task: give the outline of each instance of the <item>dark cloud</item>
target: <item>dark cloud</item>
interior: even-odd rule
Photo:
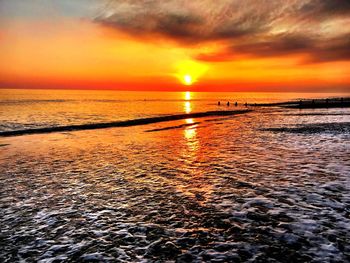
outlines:
[[[234,59],[238,55],[246,54],[265,57],[272,56],[280,56],[303,53],[309,55],[311,61],[349,60],[349,37],[350,31],[340,27],[346,21],[350,22],[350,0],[292,0],[288,1],[282,0],[223,0],[219,1],[203,0],[194,0],[190,1],[182,0],[122,0],[116,1],[112,0],[95,20],[98,23],[127,33],[136,37],[145,36],[158,36],[172,39],[182,44],[199,44],[211,41],[219,41],[227,47],[221,52],[210,54],[198,54],[197,59],[209,61],[222,61]]]
[[[288,35],[277,35],[268,39],[268,40],[264,41],[250,42],[246,43],[238,44],[232,47],[232,50],[237,51],[235,52],[241,53],[252,54],[262,56],[273,56],[284,55],[292,53],[300,53],[307,52],[311,49],[315,48],[316,44],[316,40],[307,37],[302,35],[292,35],[286,34]]]
[[[306,15],[312,18],[312,19],[319,18],[323,18],[333,16],[340,16],[345,15],[345,16],[350,14],[350,1],[348,0],[314,0],[312,1],[306,1],[306,3],[297,11],[299,11],[301,15],[306,16]]]
[[[345,36],[329,39],[326,41],[322,41],[319,39],[298,35],[287,35],[273,38],[266,42],[248,43],[234,46],[230,49],[233,51],[247,54],[252,54],[256,56],[266,57],[273,56],[278,56],[302,53],[309,56],[308,62],[315,62],[337,60],[350,60],[350,34]]]
[[[245,56],[250,55],[256,57],[270,57],[285,56],[297,54],[302,54],[306,55],[304,62],[309,63],[333,61],[343,61],[350,60],[350,34],[347,35],[322,41],[318,39],[308,37],[300,35],[293,35],[277,36],[265,41],[249,42],[245,42],[231,46],[220,52],[207,54],[198,54],[195,59],[210,62],[215,62],[230,61],[243,55]]]
[[[312,50],[310,50],[311,58],[312,61],[318,61],[323,62],[337,60],[341,61],[350,60],[350,34],[343,36],[337,38],[331,39],[326,43],[322,46],[316,48]]]
[[[207,0],[201,1],[170,0],[166,1],[155,0],[143,1],[125,1],[111,1],[107,7],[95,20],[96,22],[128,33],[134,36],[151,35],[162,35],[180,42],[188,42],[199,43],[205,41],[209,41],[225,39],[234,39],[258,33],[267,30],[265,21],[269,18],[266,13],[253,14],[253,5],[248,6],[248,2],[254,3],[254,1],[248,0],[243,4],[236,1],[229,1],[225,0],[215,4],[211,1]]]
[[[201,18],[195,16],[175,14],[159,14],[151,13],[146,15],[132,16],[131,17],[123,15],[113,15],[105,19],[97,19],[98,22],[105,25],[116,28],[120,30],[128,32],[130,34],[137,36],[143,35],[156,34],[163,35],[168,37],[186,41],[192,38],[199,38],[201,35],[195,29],[199,27],[201,23]]]

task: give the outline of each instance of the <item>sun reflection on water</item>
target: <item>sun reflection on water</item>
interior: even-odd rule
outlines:
[[[187,118],[189,119],[185,119],[186,124],[193,124],[194,122],[193,118]]]
[[[185,91],[185,100],[191,100],[191,92],[187,91],[186,93]]]
[[[188,92],[185,92],[183,96],[184,96],[184,101],[185,99],[184,106],[184,112],[188,114],[189,113],[192,111],[192,106],[190,101],[191,99],[191,92],[187,91]]]
[[[191,150],[195,150],[193,149],[195,145],[196,146],[195,148],[197,148],[198,141],[195,142],[195,143],[191,140],[194,140],[196,136],[196,128],[194,127],[189,127],[184,130],[184,135],[187,140],[188,140],[187,142],[188,148]]]
[[[184,110],[186,114],[187,112],[187,114],[191,112],[192,111],[191,102],[187,101],[184,103]]]
[[[181,158],[184,162],[184,167],[186,167],[187,175],[183,176],[182,181],[187,183],[178,184],[176,188],[184,194],[188,196],[194,200],[201,205],[205,203],[211,197],[213,190],[213,186],[204,182],[203,179],[203,169],[201,168],[203,164],[203,151],[202,147],[198,133],[198,124],[195,119],[189,118],[184,121],[189,125],[183,130],[184,140],[183,149],[181,153]]]
[[[189,150],[192,151],[197,150],[199,146],[199,142],[197,138],[196,137],[197,129],[197,125],[192,117],[187,119],[185,119],[186,124],[194,124],[189,126],[184,129],[184,136],[186,140],[186,144],[187,144]]]

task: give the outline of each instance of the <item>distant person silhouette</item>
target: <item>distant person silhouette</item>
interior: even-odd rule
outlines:
[[[236,108],[238,105],[238,103],[236,101],[235,104]]]
[[[222,105],[221,104],[219,100],[218,102],[218,106]]]
[[[227,105],[228,106],[230,106],[230,102],[228,100]]]
[[[246,101],[245,106],[246,108],[248,105]]]

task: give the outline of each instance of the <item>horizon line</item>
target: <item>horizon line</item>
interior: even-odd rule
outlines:
[[[350,86],[348,90],[333,90],[335,91],[327,90],[318,91],[314,90],[302,90],[298,91],[288,90],[282,91],[284,90],[263,90],[265,91],[259,90],[204,90],[182,89],[171,90],[169,89],[165,90],[159,89],[146,89],[142,90],[138,89],[128,89],[106,88],[79,88],[55,87],[49,88],[51,87],[32,87],[28,88],[14,87],[1,87],[0,85],[0,90],[68,90],[91,91],[105,91],[128,92],[199,92],[197,93],[203,92],[208,93],[214,92],[221,93],[233,92],[242,93],[350,93]]]

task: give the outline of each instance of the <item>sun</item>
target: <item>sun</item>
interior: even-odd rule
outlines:
[[[191,85],[193,84],[193,80],[191,76],[192,75],[187,74],[183,76],[183,83],[186,85]]]
[[[190,60],[183,60],[185,61],[180,61],[175,64],[176,72],[174,75],[182,84],[188,86],[193,85],[198,82],[199,78],[203,76],[209,67],[205,64]]]

